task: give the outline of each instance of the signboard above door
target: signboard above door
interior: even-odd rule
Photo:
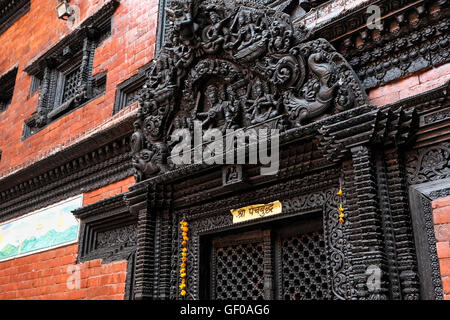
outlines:
[[[276,201],[268,204],[260,204],[249,206],[243,208],[230,210],[233,216],[233,222],[234,224],[267,217],[283,213],[282,212],[282,204],[280,201]]]

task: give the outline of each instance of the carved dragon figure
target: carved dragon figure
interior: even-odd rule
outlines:
[[[332,66],[328,63],[324,63],[322,54],[318,53],[314,53],[308,59],[308,64],[311,71],[319,78],[319,86],[314,86],[312,94],[315,100],[307,101],[312,99],[304,98],[297,98],[292,91],[285,92],[284,103],[285,107],[289,110],[291,119],[296,121],[296,125],[300,126],[303,120],[313,118],[322,115],[330,106],[333,101],[335,91],[339,83],[336,83],[330,86],[330,81],[334,71]]]

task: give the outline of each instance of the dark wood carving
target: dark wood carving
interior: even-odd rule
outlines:
[[[215,1],[171,1],[171,6],[168,10],[171,28],[164,46],[160,51],[148,74],[149,78],[140,95],[140,115],[135,125],[133,140],[134,163],[138,182],[171,169],[166,160],[172,148],[166,143],[173,128],[189,128],[193,120],[200,120],[204,129],[217,128],[221,130],[243,128],[271,121],[273,126],[282,130],[303,126],[318,118],[364,105],[367,101],[366,95],[350,66],[327,41],[320,39],[305,43],[303,31],[293,27],[289,15],[251,2],[238,6],[231,3],[220,5]]]
[[[403,0],[399,1],[377,0],[357,6],[352,10],[344,10],[340,15],[314,28],[311,37],[315,38],[319,37],[324,38],[331,42],[350,63],[357,73],[366,89],[374,88],[399,79],[404,78],[421,71],[450,62],[448,46],[450,9],[449,2],[436,0],[428,1]],[[380,7],[381,20],[377,21],[381,29],[368,25],[374,12],[366,10],[371,4]],[[297,23],[315,23],[313,14],[301,18]],[[341,1],[342,7],[346,5],[345,1]]]
[[[407,165],[408,175],[408,184],[416,184],[448,178],[450,177],[450,143],[445,142],[428,148],[418,150],[411,154]]]
[[[216,269],[204,270],[202,256],[209,250],[206,240],[213,235],[244,230],[270,222],[276,224],[297,217],[320,214],[323,221],[329,291],[332,299],[368,299],[372,300],[401,299],[415,300],[423,297],[410,210],[406,192],[409,177],[402,154],[413,146],[421,128],[446,121],[445,111],[433,117],[433,113],[442,111],[431,102],[445,103],[445,89],[440,89],[419,97],[380,108],[367,104],[367,98],[355,74],[342,57],[323,38],[307,42],[302,28],[293,27],[286,14],[249,1],[240,6],[212,1],[172,1],[166,44],[152,63],[147,73],[148,78],[140,94],[140,109],[132,138],[133,163],[139,183],[125,195],[130,209],[138,215],[138,247],[136,259],[136,276],[135,297],[141,299],[179,299],[177,255],[180,249],[178,225],[181,219],[189,221],[190,227],[187,274],[187,299],[229,295],[215,290],[213,278],[212,286],[205,288],[203,280]],[[278,175],[265,177],[259,174],[257,165],[209,165],[201,164],[175,166],[167,160],[172,146],[167,140],[174,129],[184,128],[190,131],[193,120],[200,120],[203,129],[214,128],[221,130],[264,126],[280,129],[280,170]],[[233,226],[230,210],[257,203],[268,203],[275,200],[283,201],[283,216]],[[259,295],[266,297],[281,297],[280,293],[273,292],[273,283],[280,283],[280,272],[271,273],[272,261],[264,257],[272,255],[269,236],[263,239],[264,284]],[[339,199],[336,193],[340,184],[345,190],[345,224],[339,223]],[[380,271],[381,277],[375,288],[367,282],[374,268]],[[449,187],[439,192],[443,195]]]
[[[115,261],[125,260],[136,250],[137,236],[137,232],[136,227],[137,217],[129,212],[122,195],[119,195],[76,210],[72,213],[81,221],[81,226],[78,259],[80,263],[96,259],[102,259],[104,263]]]

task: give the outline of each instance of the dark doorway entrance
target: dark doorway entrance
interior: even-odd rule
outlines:
[[[321,219],[309,220],[286,221],[275,225],[266,225],[256,229],[224,234],[206,239],[202,242],[205,246],[204,259],[202,264],[203,274],[201,284],[205,299],[231,299],[262,300],[266,299],[293,300],[330,299],[331,293],[329,288],[328,265],[325,243]]]

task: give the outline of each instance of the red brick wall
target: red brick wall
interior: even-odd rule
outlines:
[[[112,184],[92,191],[84,194],[83,205],[84,206],[95,203],[102,200],[128,191],[129,187],[135,184],[135,177],[129,177],[129,178],[122,180]]]
[[[405,79],[388,84],[370,91],[369,96],[371,103],[380,106],[398,101],[398,100],[410,97],[430,90],[438,87],[444,84],[450,80],[450,62],[437,68],[409,77]]]
[[[106,93],[92,102],[54,122],[38,133],[22,142],[23,123],[36,111],[39,93],[29,95],[31,78],[23,69],[71,32],[65,21],[57,19],[55,9],[57,1],[31,0],[31,10],[0,36],[0,75],[17,66],[18,70],[12,103],[5,112],[0,113],[0,149],[3,153],[0,163],[0,177],[9,171],[20,166],[27,166],[42,155],[59,148],[70,139],[101,128],[106,120],[111,119],[117,85],[137,72],[139,68],[153,60],[157,23],[158,0],[122,0],[113,17],[112,34],[95,52],[93,75],[107,71]],[[102,265],[100,259],[76,266],[80,272],[80,289],[71,290],[67,285],[67,280],[73,276],[67,272],[75,266],[78,245],[71,245],[7,261],[0,263],[0,299],[123,299],[125,289],[126,261]],[[83,205],[88,205],[126,191],[136,181],[131,177],[85,194]],[[72,0],[70,4],[75,4],[80,8],[81,16],[80,23],[99,9],[109,0]],[[128,108],[122,112],[135,112],[135,108]]]
[[[440,263],[440,267],[442,276],[443,288],[446,300],[450,300],[450,197],[446,198],[433,201],[432,205],[434,210],[433,213],[433,218],[435,226],[435,235],[437,243],[437,250],[438,256]]]
[[[108,70],[106,90],[106,94],[83,107],[59,119],[40,132],[23,141],[21,141],[24,123],[36,110],[39,94],[37,93],[30,97],[29,93],[31,78],[23,69],[31,62],[39,57],[65,36],[71,32],[65,21],[57,19],[55,8],[58,1],[31,0],[31,10],[0,36],[0,75],[18,65],[18,74],[12,103],[5,112],[0,113],[0,149],[3,153],[0,163],[0,176],[9,169],[35,158],[39,154],[52,149],[57,145],[100,124],[112,116],[116,86],[137,72],[138,68],[149,62],[153,57],[157,23],[158,0],[121,0],[118,8],[113,17],[113,34],[96,50],[93,75]],[[72,0],[71,4],[79,5],[82,20],[91,15],[101,7],[108,0]]]
[[[76,300],[80,299],[109,300],[120,300],[124,299],[127,263],[126,261],[102,265],[100,260],[91,261],[84,264],[75,265],[78,245],[70,245],[53,250],[15,259],[0,263],[0,300],[19,300],[23,299],[30,300]],[[75,288],[76,280],[79,279],[79,289]]]
[[[11,260],[0,262],[0,300],[19,299],[33,300],[38,299],[64,300],[87,299],[110,300],[120,300],[124,298],[127,267],[127,261],[110,264],[102,265],[101,260],[95,260],[76,266],[76,261],[78,246],[75,244]],[[135,182],[134,176],[84,194],[83,207],[127,191]],[[71,289],[67,286],[67,282],[77,267],[80,273],[80,289]]]

